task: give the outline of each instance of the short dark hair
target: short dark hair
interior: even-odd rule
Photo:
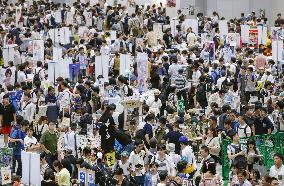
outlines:
[[[273,158],[277,157],[280,158],[283,162],[283,155],[280,153],[275,153],[273,157]]]
[[[168,175],[167,171],[161,171],[159,174],[160,181],[165,181]]]
[[[204,151],[209,153],[209,148],[207,146],[203,145],[201,148],[201,150],[205,150]]]
[[[144,143],[143,142],[141,139],[136,139],[134,143],[135,146],[138,146]]]

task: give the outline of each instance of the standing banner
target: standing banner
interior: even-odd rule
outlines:
[[[62,52],[62,48],[60,47],[53,47],[53,61],[57,61],[61,59],[62,59],[62,54],[63,56]]]
[[[110,32],[110,36],[112,41],[116,40],[117,32],[115,30],[111,30]]]
[[[195,19],[185,19],[184,24],[184,31],[185,31],[190,27],[191,27],[193,32],[197,35],[198,35],[198,21]]]
[[[95,172],[93,171],[87,170],[87,176],[88,174],[87,178],[88,182],[88,186],[95,186]]]
[[[272,58],[275,62],[283,60],[282,59],[283,45],[283,41],[281,40],[275,40],[277,41],[272,41]]]
[[[81,185],[85,186],[87,182],[87,173],[86,169],[84,169],[80,168],[79,170],[78,168],[78,178],[80,185]]]
[[[13,53],[15,53],[14,50],[14,46],[13,44],[11,45],[6,45],[6,47],[2,49],[3,53],[4,65],[6,67],[8,67],[8,62],[10,61],[14,61],[15,54]]]
[[[90,27],[91,26],[93,25],[93,21],[92,12],[85,12],[85,16],[84,14],[85,18],[86,26]]]
[[[249,34],[250,26],[248,25],[241,25],[241,35],[242,43],[249,43]]]
[[[205,44],[205,49],[209,54],[209,59],[208,60],[212,62],[215,60],[215,45],[213,41],[210,41]]]
[[[72,25],[74,22],[74,13],[72,12],[67,12],[66,17],[66,23],[67,27],[68,25]]]
[[[129,54],[120,54],[120,73],[118,74],[122,75],[126,73],[126,72],[130,70],[131,59],[131,55]]]
[[[63,59],[62,59],[55,62],[53,61],[48,61],[48,78],[49,82],[54,83],[57,77],[70,78],[69,67],[69,65],[73,63],[71,59],[67,58]]]
[[[138,80],[138,89],[140,93],[147,91],[147,87],[148,71],[148,57],[147,53],[137,53],[137,65],[138,77],[137,82]]]
[[[178,16],[177,8],[175,7],[166,7],[166,16],[169,16],[170,18],[174,18]]]
[[[61,11],[59,10],[57,10],[54,14],[55,18],[55,22],[58,23],[62,23]]]
[[[268,37],[267,33],[268,35],[267,31],[267,27],[265,27],[267,26],[263,27],[262,34],[262,44],[265,45],[267,44],[267,37],[268,39],[267,35]]]
[[[80,71],[80,64],[78,63],[74,63],[76,64],[69,64],[69,74],[70,80],[77,82],[78,81],[76,81]]]
[[[249,32],[249,40],[248,47],[252,49],[257,49],[258,47],[258,29],[250,29]]]
[[[39,185],[41,184],[40,165],[40,154],[36,153],[22,151],[21,153],[22,165],[22,180],[21,178],[22,183],[29,185]]]
[[[171,29],[171,33],[174,38],[178,32],[176,26],[179,25],[179,19],[174,18],[170,20]]]
[[[20,7],[16,7],[16,12],[15,17],[16,15],[15,23],[16,21],[16,27],[20,26],[19,25],[19,23],[21,15],[21,8]]]
[[[258,34],[258,44],[262,44],[263,42],[262,43],[263,33],[263,26],[257,26]]]
[[[59,29],[58,35],[60,43],[66,45],[64,44],[69,44],[70,42],[71,32],[69,28],[70,27],[63,27]]]
[[[202,33],[201,36],[201,45],[202,47],[205,43],[213,40],[213,37],[208,33]]]
[[[109,59],[110,59],[109,55],[103,55],[99,56],[96,56],[95,59],[95,74],[96,78],[100,75],[102,75],[104,78],[104,82],[107,82],[108,81],[108,77],[109,63]]]
[[[33,60],[36,61],[40,61],[44,60],[44,41],[42,40],[33,40]]]
[[[219,23],[220,35],[222,36],[226,36],[228,33],[228,25],[227,20],[220,20]]]
[[[153,30],[157,35],[158,39],[162,39],[163,37],[163,30],[162,32],[163,27],[162,29],[163,25],[160,23],[154,23],[153,26]]]

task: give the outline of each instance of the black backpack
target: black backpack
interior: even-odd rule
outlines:
[[[44,69],[40,69],[37,73],[36,72],[33,78],[33,83],[37,82],[41,82],[40,75],[39,76],[40,72]]]
[[[130,85],[124,85],[126,86],[128,90],[128,94],[125,96],[129,96],[127,97],[132,96],[133,96],[133,90],[128,86]]]
[[[237,165],[235,166],[239,169],[246,169],[247,167],[247,159],[245,155],[239,155],[235,157],[232,162],[233,165]],[[231,147],[235,150],[235,154],[239,153],[240,151],[241,153],[241,144],[237,145],[239,146],[231,145]]]

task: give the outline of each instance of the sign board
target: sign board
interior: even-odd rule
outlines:
[[[126,108],[136,108],[141,106],[141,103],[139,98],[134,98],[130,99],[125,99],[121,101],[121,103],[124,107],[124,108],[128,109]]]

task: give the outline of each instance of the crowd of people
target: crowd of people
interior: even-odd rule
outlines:
[[[95,185],[147,186],[182,185],[219,186],[227,184],[233,186],[245,186],[258,185],[269,186],[284,185],[284,175],[283,156],[281,151],[271,155],[274,165],[267,170],[265,159],[259,148],[260,141],[256,136],[281,134],[284,126],[284,88],[282,62],[272,60],[272,38],[267,34],[267,44],[259,44],[256,49],[241,41],[232,48],[228,43],[228,38],[220,34],[219,21],[226,19],[216,12],[206,17],[202,12],[195,15],[198,22],[198,34],[194,33],[192,26],[186,29],[185,20],[187,16],[182,11],[178,10],[178,22],[174,36],[169,26],[172,18],[167,15],[164,4],[141,6],[137,6],[132,2],[135,11],[129,14],[126,6],[117,5],[109,6],[103,1],[92,6],[87,1],[85,4],[78,1],[73,4],[56,4],[43,1],[35,1],[31,4],[26,1],[12,4],[0,0],[0,10],[1,24],[0,28],[1,62],[0,116],[1,132],[4,137],[4,147],[13,148],[13,164],[10,168],[13,174],[13,185],[21,185],[22,168],[21,151],[40,153],[41,186],[61,186],[80,185],[77,171],[83,168],[95,171]],[[55,46],[62,49],[62,58],[68,58],[81,67],[75,78],[55,77],[56,82],[50,82],[48,71],[48,60],[52,59]],[[253,12],[247,16],[242,13],[240,18],[227,20],[229,33],[241,33],[241,25],[268,27],[266,17]],[[147,90],[140,90],[137,84],[138,69],[136,57],[139,52],[147,53],[148,61]],[[111,55],[108,71],[108,80],[102,84],[98,81],[101,77],[95,74],[95,57],[101,55]],[[26,44],[25,40],[39,40],[44,40],[44,61],[34,61],[29,57],[30,43]],[[69,27],[71,34],[71,43],[66,44],[59,43],[50,38],[49,29]],[[120,54],[130,54],[133,61],[128,74],[120,74]],[[8,45],[14,45],[14,60],[4,65],[4,48]],[[140,100],[141,108],[123,108],[120,102],[131,98]],[[207,33],[214,44],[213,53],[200,41],[202,33]],[[91,24],[81,38],[76,36],[80,26],[86,25],[87,16],[90,11],[92,16]],[[225,180],[222,171],[223,160],[228,158],[231,171],[226,173],[229,179]],[[284,21],[279,13],[274,26],[280,27],[281,34],[284,27]],[[164,29],[161,37],[153,28],[156,23],[162,24]],[[108,158],[108,154],[115,152],[115,162]],[[111,31],[116,31],[116,39],[111,39]],[[71,15],[72,24],[67,24],[66,19]],[[110,103],[111,98],[119,98],[118,102]],[[227,147],[222,142],[227,140],[231,142]],[[61,19],[56,15],[59,10]],[[143,42],[136,43],[141,37]]]

